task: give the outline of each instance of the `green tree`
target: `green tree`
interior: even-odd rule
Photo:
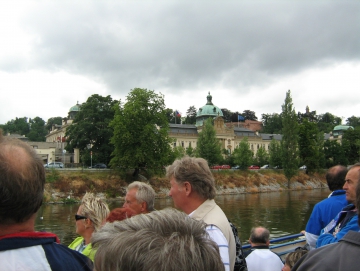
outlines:
[[[282,168],[282,155],[280,142],[275,140],[276,139],[272,139],[269,145],[269,162],[271,166],[279,168]]]
[[[282,133],[282,156],[283,160],[282,162],[285,175],[288,181],[288,186],[290,189],[290,182],[292,177],[298,173],[298,127],[297,116],[293,107],[291,95],[291,91],[290,90],[286,93],[286,97],[283,105],[282,106],[282,124],[283,128]]]
[[[60,117],[52,117],[51,119],[50,117],[46,123],[45,128],[49,133],[51,130],[53,125],[61,125],[62,123],[62,118]]]
[[[45,137],[47,133],[45,126],[45,121],[39,117],[35,117],[34,119],[30,119],[29,121],[30,125],[30,131],[27,136],[28,137],[30,141],[43,142],[45,142]]]
[[[253,160],[253,153],[248,142],[248,138],[247,137],[243,137],[245,138],[240,142],[238,146],[236,146],[233,152],[233,158],[234,164],[238,165],[240,168],[241,169],[246,169],[252,164]]]
[[[358,143],[360,139],[360,129],[355,129],[349,128],[348,130],[344,131],[342,138],[342,146],[349,163],[352,164],[357,163],[359,160],[359,155],[360,147]]]
[[[326,168],[329,168],[336,165],[348,165],[348,159],[346,158],[344,150],[342,146],[337,141],[333,140],[326,140],[324,143],[324,148],[325,164]]]
[[[93,163],[101,162],[102,163],[108,164],[110,160],[110,156],[113,149],[112,145],[110,143],[110,139],[113,135],[113,131],[112,127],[109,127],[109,123],[113,120],[115,111],[114,110],[114,105],[118,102],[112,99],[110,95],[105,97],[95,94],[88,98],[86,102],[81,105],[81,109],[77,114],[72,124],[66,129],[66,139],[67,143],[66,150],[72,152],[74,148],[79,148],[82,161],[90,165],[90,150],[93,154]],[[87,149],[89,145],[91,148]]]
[[[24,135],[27,136],[30,131],[30,127],[28,122],[28,118],[27,117],[19,118],[16,117],[16,118],[9,121],[3,126],[3,129],[5,133]]]
[[[256,116],[254,111],[248,110],[244,110],[242,114],[241,115],[247,120],[251,120],[256,121],[259,119]]]
[[[233,114],[234,113],[229,110],[225,108],[222,108],[221,111],[223,112],[223,116],[224,122],[231,122],[232,116]]]
[[[162,173],[164,165],[168,165],[173,157],[170,145],[172,140],[169,136],[169,126],[164,101],[164,96],[161,94],[157,94],[153,91],[140,88],[135,88],[127,95],[127,102],[123,105],[120,103],[114,107],[116,111],[115,116],[110,125],[114,130],[114,134],[110,141],[114,145],[113,156],[110,163],[112,167],[120,166],[127,168],[134,169],[134,177],[137,179],[140,169],[146,167],[148,172],[157,173]]]
[[[184,148],[181,146],[175,146],[173,150],[174,160],[176,159],[180,159],[185,156],[186,152],[185,153],[185,148]]]
[[[320,132],[326,133],[330,133],[336,125],[341,125],[342,120],[341,119],[341,118],[334,115],[328,112],[327,113],[319,115],[317,124]]]
[[[257,151],[255,157],[254,163],[260,166],[262,166],[266,164],[269,164],[269,155],[263,146],[261,146]]]
[[[359,126],[360,126],[360,118],[358,117],[352,116],[346,119],[346,125],[347,125],[351,126],[355,128]]]
[[[216,137],[216,132],[213,126],[211,117],[204,122],[204,124],[202,130],[198,135],[198,139],[197,143],[196,154],[197,157],[201,157],[207,160],[210,165],[218,164],[222,161],[221,148],[219,140]]]
[[[309,172],[313,172],[319,169],[320,167],[322,148],[322,143],[324,138],[319,136],[319,132],[316,123],[309,122],[308,118],[304,117],[301,124],[299,126],[299,151],[301,163],[306,165]]]
[[[191,145],[187,148],[186,149],[186,155],[191,156],[189,157],[193,157],[195,155],[196,151]]]
[[[281,134],[282,130],[282,121],[281,114],[275,113],[271,114],[262,114],[262,122],[263,126],[262,131],[264,133],[277,134]]]
[[[195,106],[190,106],[186,112],[186,117],[184,123],[187,124],[195,124],[196,122],[196,120],[197,110]]]

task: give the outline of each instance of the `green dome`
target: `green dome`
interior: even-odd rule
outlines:
[[[220,108],[216,106],[212,103],[212,97],[209,92],[207,97],[207,101],[206,105],[205,105],[198,110],[196,118],[196,126],[202,126],[204,121],[209,118],[214,118],[219,116],[223,117],[223,114]]]
[[[337,125],[339,126],[335,126],[333,130],[333,131],[344,130],[348,130],[350,128],[354,129],[353,128],[352,126],[342,125]]]
[[[69,112],[73,112],[76,111],[76,112],[80,111],[80,107],[81,107],[79,103],[77,101],[77,104],[71,107],[69,111]]]

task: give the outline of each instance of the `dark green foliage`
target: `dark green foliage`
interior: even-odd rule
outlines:
[[[328,112],[327,113],[319,115],[318,117],[318,121],[317,123],[319,131],[325,133],[330,133],[336,125],[341,125],[341,118],[334,115]]]
[[[271,114],[262,114],[262,125],[263,123],[262,133],[277,134],[281,134],[282,130],[282,121],[281,114],[275,113]]]
[[[286,94],[285,102],[282,106],[282,124],[283,128],[282,133],[282,139],[281,143],[282,151],[282,162],[285,176],[288,180],[288,186],[290,189],[290,184],[291,178],[298,173],[298,127],[297,116],[293,107],[290,89]]]
[[[275,167],[282,168],[282,154],[280,142],[279,142],[274,139],[272,139],[269,145],[269,162],[272,167]]]
[[[234,164],[239,166],[241,170],[242,169],[247,169],[253,162],[253,153],[249,146],[248,139],[246,136],[240,143],[239,146],[236,146],[233,153],[233,160]]]
[[[351,126],[355,128],[359,126],[360,126],[360,117],[358,117],[352,116],[346,119],[346,125],[347,125]]]
[[[344,149],[343,148],[337,141],[333,140],[327,140],[324,142],[324,146],[325,164],[326,168],[329,168],[336,165],[348,165],[348,160],[345,155]]]
[[[112,154],[113,156],[110,163],[113,168],[120,166],[124,169],[129,169],[134,170],[133,177],[137,177],[141,168],[147,170],[150,174],[163,173],[163,167],[171,163],[173,158],[170,144],[172,140],[169,136],[169,124],[164,102],[164,96],[161,94],[157,94],[153,91],[140,88],[135,88],[127,95],[127,102],[123,105],[120,103],[115,106],[115,116],[110,126],[114,129],[114,133],[111,142],[114,146]]]
[[[255,164],[260,166],[260,167],[266,164],[269,164],[269,155],[268,153],[262,145],[257,151],[255,157],[254,162]]]
[[[359,161],[360,153],[360,129],[355,129],[349,128],[348,130],[344,131],[344,133],[342,137],[342,146],[345,153],[345,155],[348,160],[349,164],[354,164],[358,162]]]
[[[195,106],[190,106],[188,110],[186,112],[186,117],[184,123],[185,124],[195,124],[196,122],[196,120],[197,110]]]
[[[221,149],[219,140],[216,137],[216,132],[214,128],[212,122],[212,118],[211,120],[210,118],[205,121],[201,132],[199,133],[198,138],[196,150],[196,155],[197,157],[201,157],[207,160],[210,166],[211,165],[212,165],[220,163],[223,159],[221,153]]]
[[[5,134],[7,133],[14,134],[25,135],[26,136],[30,131],[30,127],[27,121],[28,119],[27,117],[19,118],[16,117],[16,118],[9,121],[4,125],[3,124],[3,129]]]
[[[241,114],[245,119],[246,120],[251,120],[256,121],[259,119],[256,116],[254,111],[248,110],[244,110],[242,114]]]
[[[45,121],[39,117],[35,117],[34,119],[30,119],[29,124],[30,122],[30,131],[27,136],[28,137],[30,141],[41,142],[45,142],[45,137],[47,133],[47,131],[45,127]]]
[[[93,156],[92,163],[103,163],[108,164],[110,160],[110,156],[113,149],[112,145],[110,143],[110,139],[113,134],[113,129],[108,124],[114,119],[114,105],[118,102],[112,99],[110,95],[105,97],[95,94],[88,98],[86,102],[81,105],[81,109],[77,114],[72,124],[67,129],[66,134],[68,145],[65,147],[67,151],[72,152],[74,148],[79,148],[82,162],[90,166],[90,151],[93,151]],[[89,144],[91,144],[91,149],[87,149]]]
[[[61,125],[62,123],[62,118],[60,117],[51,117],[53,118],[49,118],[46,123],[45,128],[48,131],[46,132],[50,132],[52,128],[53,125],[58,124],[56,125]]]

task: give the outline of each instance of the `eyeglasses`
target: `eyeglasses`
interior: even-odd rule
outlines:
[[[87,219],[87,217],[75,214],[75,220],[77,221],[83,219]]]

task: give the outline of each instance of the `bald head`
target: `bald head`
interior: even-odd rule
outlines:
[[[7,138],[2,135],[2,131],[0,129],[0,174],[1,178],[0,195],[0,225],[10,225],[26,221],[38,210],[42,203],[45,180],[45,172],[42,162],[37,156],[34,150],[28,145],[20,140]]]
[[[342,189],[345,182],[345,177],[348,171],[346,167],[341,165],[337,165],[337,166],[332,167],[328,170],[326,174],[326,178],[328,186],[331,191],[340,190]]]
[[[270,239],[270,234],[269,230],[263,227],[256,227],[252,228],[249,240],[252,246],[257,245],[269,245]]]

